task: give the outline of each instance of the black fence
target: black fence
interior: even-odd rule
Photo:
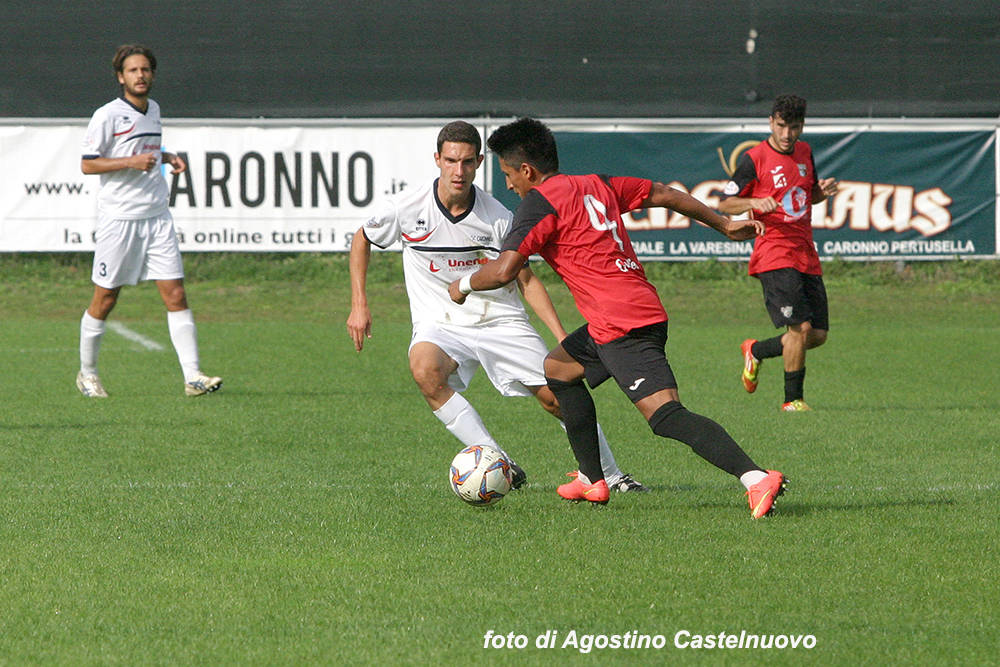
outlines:
[[[287,0],[132,2],[91,2],[4,2],[4,34],[0,42],[0,116],[85,117],[118,92],[110,67],[110,55],[119,43],[137,41],[151,45],[160,60],[155,96],[169,117],[438,117],[536,115],[546,117],[765,117],[775,95],[791,91],[809,99],[811,117],[1000,117],[1000,14],[995,1],[804,1],[656,2],[572,0],[443,3],[429,0],[311,2]]]

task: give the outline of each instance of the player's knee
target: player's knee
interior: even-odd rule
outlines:
[[[812,329],[810,332],[808,339],[808,344],[809,348],[814,348],[823,345],[827,340],[828,333],[826,330]]]
[[[419,361],[411,360],[411,374],[416,385],[424,396],[433,396],[443,388],[447,382],[447,378],[436,365],[429,364]]]

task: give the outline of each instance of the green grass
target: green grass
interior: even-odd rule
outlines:
[[[460,504],[446,485],[447,463],[459,447],[429,411],[407,375],[408,314],[397,255],[374,257],[371,287],[375,332],[364,353],[354,353],[344,325],[349,305],[345,256],[193,255],[186,259],[205,370],[225,375],[225,389],[209,398],[185,399],[159,299],[149,284],[125,290],[113,318],[167,347],[153,352],[108,332],[101,354],[102,376],[112,398],[88,402],[74,390],[79,317],[90,296],[88,257],[15,255],[0,257],[0,374],[5,380],[0,449],[0,664],[440,664],[476,660],[491,664],[542,664],[575,662],[729,664],[985,664],[995,659],[999,589],[996,415],[1000,412],[999,263],[827,266],[832,322],[829,344],[809,355],[807,396],[814,413],[782,415],[780,364],[766,362],[757,394],[745,395],[737,381],[740,340],[770,334],[757,285],[734,264],[650,265],[671,317],[670,355],[686,405],[721,422],[761,464],[786,471],[792,484],[773,517],[751,522],[739,485],[674,442],[658,440],[612,385],[595,391],[599,414],[622,467],[655,490],[643,496],[617,496],[603,509],[563,504],[553,490],[574,465],[563,431],[530,400],[501,399],[481,375],[467,393],[493,432],[529,472],[529,486],[485,511]],[[634,632],[668,637],[664,650],[482,649],[488,630],[534,637],[549,630],[606,635]],[[673,649],[672,636],[683,629],[693,634],[748,633],[816,636],[813,650]],[[567,325],[580,323],[565,292],[542,266]]]

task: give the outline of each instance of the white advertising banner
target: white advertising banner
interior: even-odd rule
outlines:
[[[189,170],[176,176],[164,171],[171,193],[171,208],[183,251],[342,251],[349,248],[351,238],[381,198],[439,174],[433,160],[440,123],[407,126],[347,125],[241,125],[237,120],[223,124],[173,125],[164,123],[163,149],[184,156]],[[92,251],[99,176],[84,176],[80,170],[81,146],[86,120],[74,123],[39,125],[0,125],[0,251]],[[477,182],[482,188],[486,177],[481,169]]]

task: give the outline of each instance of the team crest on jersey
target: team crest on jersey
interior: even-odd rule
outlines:
[[[799,163],[797,165],[800,177],[805,177],[807,173],[807,167],[805,164]]]
[[[793,306],[783,306],[779,309],[784,318],[790,318],[793,313]]]
[[[739,187],[735,181],[730,180],[726,185],[723,191],[725,194],[730,196],[735,195],[739,192]]]

